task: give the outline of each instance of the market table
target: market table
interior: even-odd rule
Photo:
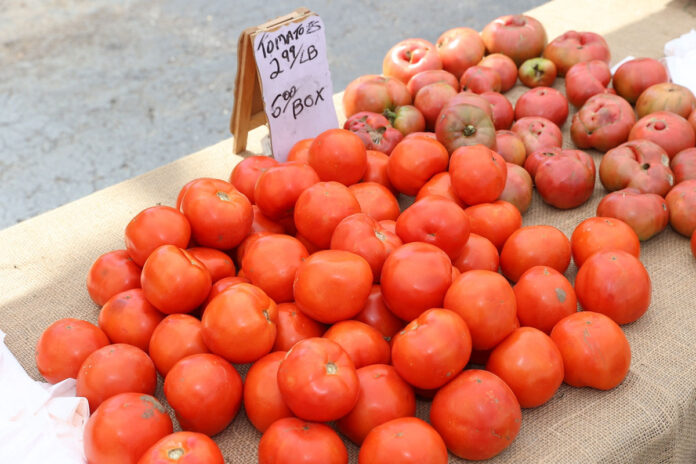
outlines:
[[[643,245],[641,257],[653,280],[653,302],[643,318],[624,327],[633,351],[630,373],[621,385],[608,392],[562,386],[552,401],[543,406],[524,411],[521,430],[513,445],[490,462],[501,463],[627,463],[696,463],[696,261],[689,252],[688,240],[669,229]],[[74,317],[96,322],[99,308],[90,300],[85,287],[86,272],[96,257],[105,252],[123,247],[123,229],[133,215],[154,204],[174,204],[179,188],[193,178],[204,176],[226,178],[240,158],[232,154],[232,138],[145,174],[100,191],[29,220],[0,231],[0,329],[7,333],[6,343],[32,377],[40,380],[34,361],[34,347],[42,331],[52,322],[62,317]],[[594,1],[556,0],[528,12],[544,24],[550,39],[569,29],[589,30],[604,34],[610,46],[613,64],[627,55],[661,57],[664,43],[696,26],[696,5],[686,0]],[[593,214],[604,192],[599,181],[590,202],[572,211],[559,211],[543,204],[537,195],[524,218],[524,225],[553,224],[569,236],[577,223]],[[260,434],[249,425],[242,410],[232,425],[216,438],[229,463],[248,463],[256,461],[256,447]],[[248,151],[241,155],[262,152],[261,141],[267,130],[262,127],[250,133]],[[427,419],[428,403],[419,402],[418,415]],[[564,146],[571,146],[567,122],[564,131]],[[565,275],[573,281],[577,269],[572,264]],[[348,444],[352,462],[356,462],[357,448]],[[524,89],[517,87],[508,95],[515,99]],[[335,97],[340,114],[340,94]],[[597,164],[601,155],[593,152]],[[163,399],[160,380],[158,395]],[[461,462],[452,456],[450,462]]]

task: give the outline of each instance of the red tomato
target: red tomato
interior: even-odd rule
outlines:
[[[86,321],[72,318],[64,318],[53,323],[44,330],[37,343],[35,354],[36,365],[40,374],[50,383],[54,384],[69,378],[76,378],[83,361],[96,350],[110,343],[105,333],[98,327]]]
[[[599,251],[588,258],[580,268],[577,274],[575,282],[575,289],[579,303],[585,310],[601,313],[609,317],[618,324],[626,324],[634,321],[641,317],[648,309],[651,299],[651,282],[649,274],[638,258],[626,252],[619,250]]]
[[[259,176],[269,168],[278,164],[278,162],[270,156],[258,156],[250,156],[245,158],[235,165],[231,173],[229,181],[237,190],[247,197],[252,204],[255,202],[254,197],[254,189]]]
[[[99,314],[99,326],[113,343],[125,343],[134,345],[147,353],[151,336],[154,330],[165,316],[146,300],[141,289],[132,289],[118,294],[111,298],[102,308]]]
[[[398,191],[407,195],[415,195],[432,176],[447,169],[449,158],[447,150],[441,143],[434,139],[422,136],[415,136],[401,141],[394,149],[389,157],[387,172],[391,183]]]
[[[352,318],[359,313],[366,301],[371,289],[373,278],[369,263],[363,258],[353,253],[341,250],[323,250],[313,254],[300,265],[296,274],[294,285],[294,291],[295,303],[304,314],[317,321],[325,323],[332,323]]]
[[[430,195],[438,195],[449,199],[453,201],[463,208],[467,207],[455,193],[451,183],[451,176],[447,171],[436,174],[421,187],[416,196],[416,202]]]
[[[365,305],[361,312],[356,315],[354,319],[365,323],[377,329],[388,342],[393,336],[407,324],[394,315],[387,307],[382,296],[380,285],[373,285],[371,292]]]
[[[338,322],[332,326],[324,333],[323,337],[333,341],[340,345],[350,357],[354,364],[356,369],[369,365],[376,364],[389,364],[391,357],[391,349],[389,345],[378,330],[362,322],[353,320],[347,320]]]
[[[499,454],[513,442],[519,431],[521,423],[521,412],[520,405],[513,392],[504,381],[494,374],[486,371],[473,369],[465,371],[438,391],[433,400],[430,413],[430,422],[443,438],[449,450],[455,455],[465,459],[476,460],[488,459]]]
[[[163,245],[155,250],[145,263],[141,276],[141,285],[145,298],[160,311],[166,314],[190,312],[198,306],[206,299],[211,287],[211,278],[210,273],[200,261],[195,258],[187,251],[172,245]]]
[[[363,176],[367,167],[367,158],[365,145],[357,135],[350,131],[342,129],[330,129],[316,136],[309,149],[309,164],[316,172],[322,181],[336,181],[348,186],[358,182]]]
[[[485,270],[473,270],[462,273],[457,280],[452,283],[444,298],[444,308],[453,310],[463,318],[470,331],[473,349],[484,350],[494,347],[515,329],[516,321],[516,307],[515,296],[511,286],[504,277],[497,273]]]
[[[270,219],[263,214],[257,205],[252,205],[253,215],[253,220],[250,235],[252,235],[258,232],[285,233],[285,229],[284,226]]]
[[[315,138],[308,138],[296,142],[288,153],[287,160],[285,161],[297,161],[309,164],[309,149],[314,139]]]
[[[458,375],[468,362],[471,352],[471,338],[468,327],[462,318],[453,311],[438,308],[428,310],[412,321],[402,330],[396,334],[392,342],[392,364],[401,377],[415,387],[423,389],[432,389],[439,388]]]
[[[298,464],[311,463],[334,464],[348,464],[348,456],[346,447],[338,435],[331,428],[324,424],[308,422],[295,418],[284,418],[275,422],[268,428],[259,441],[258,456],[258,464]]]
[[[313,168],[303,162],[286,162],[270,168],[259,177],[256,184],[254,194],[255,201],[261,212],[271,220],[278,220],[284,217],[292,217],[293,210],[298,197],[308,187],[320,181],[319,177]]]
[[[689,238],[696,229],[696,179],[684,181],[677,185],[669,192],[665,198],[669,212],[669,218],[670,224],[675,231]]]
[[[552,226],[544,225],[522,227],[511,234],[506,241],[500,255],[501,272],[511,281],[516,282],[525,271],[534,266],[550,266],[561,273],[565,272],[570,262],[571,252],[570,240],[558,229]]]
[[[471,270],[479,269],[497,272],[499,265],[499,256],[498,251],[491,241],[484,237],[470,232],[469,238],[457,258],[453,260],[453,264],[461,273]]]
[[[536,328],[548,334],[560,319],[577,311],[577,300],[575,292],[570,282],[559,271],[547,266],[533,266],[522,274],[513,289],[515,294],[517,306],[517,316],[522,326],[528,326]]]
[[[374,364],[357,369],[357,374],[360,385],[360,393],[356,404],[349,414],[337,421],[338,430],[359,446],[371,430],[378,425],[397,418],[414,416],[416,409],[415,396],[413,390],[397,373],[393,367],[385,364]]]
[[[130,257],[126,250],[115,250],[104,254],[97,258],[91,267],[87,276],[87,289],[90,297],[97,305],[101,306],[114,295],[123,291],[140,287],[140,278],[141,268]]]
[[[278,367],[286,355],[286,351],[276,351],[261,358],[250,367],[245,378],[243,393],[244,408],[247,417],[254,427],[261,432],[265,432],[272,423],[281,418],[294,416],[289,408],[285,405],[278,387],[277,377]]]
[[[504,159],[491,149],[482,145],[461,146],[452,153],[449,169],[452,185],[455,192],[464,203],[471,205],[496,201],[504,189],[507,176],[507,167]]]
[[[179,361],[171,368],[164,381],[164,393],[168,402],[174,410],[182,429],[206,434],[212,436],[222,431],[230,424],[237,414],[242,402],[242,379],[233,366],[221,357],[210,353],[203,353],[188,356]]]
[[[522,327],[517,329],[504,340],[491,352],[486,365],[486,369],[500,377],[512,389],[522,408],[531,408],[539,406],[550,400],[561,385],[564,375],[561,353],[551,338],[543,332],[533,327]]]
[[[243,269],[241,269],[241,264],[243,261],[246,251],[252,243],[262,237],[271,235],[276,233],[275,232],[265,231],[258,232],[252,233],[245,238],[236,249],[236,256],[237,262],[240,266],[239,275],[244,273]],[[280,232],[281,234],[284,232]]]
[[[224,458],[219,448],[215,442],[206,435],[194,432],[181,431],[166,436],[158,441],[145,452],[138,462],[138,464],[225,464]]]
[[[173,423],[162,405],[152,396],[139,393],[127,392],[116,395],[105,401],[91,416],[85,425],[84,434],[84,452],[88,463],[129,464],[135,464],[142,455],[154,444],[159,440],[173,432]]]
[[[564,318],[556,324],[550,334],[551,338],[559,349],[563,358],[564,366],[564,382],[572,386],[579,387],[587,386],[602,390],[609,390],[620,384],[627,374],[630,366],[631,352],[629,343],[620,327],[608,317],[602,314],[589,311],[583,311],[574,313]]]
[[[223,278],[235,276],[236,271],[234,263],[228,254],[216,249],[204,247],[194,247],[187,250],[192,256],[200,261],[208,270],[211,276],[211,280],[213,283]]]
[[[252,283],[245,277],[241,276],[236,276],[223,278],[215,282],[212,286],[207,298],[201,306],[205,308],[213,298],[227,289],[239,283]]]
[[[325,338],[310,338],[300,341],[290,350],[281,362],[277,376],[278,384],[283,400],[293,413],[302,419],[320,422],[335,420],[347,414],[357,402],[359,391],[359,384],[354,364],[349,355],[337,343]]]
[[[241,283],[229,288],[213,299],[205,309],[202,319],[202,335],[205,343],[211,351],[234,363],[247,363],[255,361],[271,351],[276,338],[277,308],[273,300],[261,289],[251,284]]]
[[[430,244],[419,242],[413,242],[401,246],[389,255],[383,266],[381,277],[381,287],[383,298],[388,307],[397,317],[406,321],[411,321],[428,309],[441,307],[446,292],[452,282],[451,260],[442,250]]]
[[[365,438],[360,449],[359,458],[359,464],[446,464],[448,460],[447,448],[442,438],[433,427],[426,422],[416,417],[403,417],[386,422],[372,429]]]
[[[571,247],[573,259],[579,269],[594,252],[612,249],[619,249],[627,252],[639,258],[640,254],[640,242],[638,236],[631,227],[622,220],[608,217],[593,217],[585,220],[576,227],[571,236]]]
[[[396,220],[400,213],[399,203],[394,195],[388,188],[381,184],[376,182],[363,182],[351,185],[349,189],[359,203],[361,211],[367,214],[376,220]]]
[[[275,342],[273,347],[273,351],[289,351],[297,342],[306,338],[316,337],[320,337],[324,334],[326,327],[318,322],[310,318],[297,308],[296,303],[282,303],[277,305],[278,314],[277,331]]]
[[[159,372],[164,378],[174,364],[185,357],[193,354],[208,353],[209,351],[203,340],[201,322],[193,316],[185,314],[173,314],[164,318],[154,330],[150,339],[149,348],[149,354]]]
[[[338,182],[320,182],[306,189],[299,197],[296,203],[294,213],[294,219],[298,232],[322,250],[329,248],[332,234],[335,228],[341,220],[350,215],[361,212],[360,205],[355,197],[346,186]]]
[[[98,349],[89,355],[83,362],[77,375],[76,390],[76,396],[87,398],[90,406],[90,411],[94,412],[99,405],[107,399],[117,394],[127,392],[138,392],[150,395],[154,394],[157,380],[155,366],[147,354],[137,347],[126,344],[111,344]]]
[[[181,210],[181,206],[183,199],[191,188],[202,182],[210,182],[214,183],[217,187],[222,189],[227,188],[230,184],[224,180],[213,178],[198,178],[191,181],[184,185],[180,191],[177,198],[176,207],[177,210]]]
[[[367,150],[367,167],[362,179],[360,180],[363,182],[373,182],[378,183],[384,186],[392,192],[396,192],[389,179],[387,171],[389,156],[381,152],[373,150]]]
[[[150,253],[161,245],[170,244],[182,248],[187,248],[191,235],[191,227],[187,218],[178,210],[170,207],[161,205],[148,208],[137,214],[127,225],[125,231],[125,241],[126,249],[129,255],[137,265],[142,267]]]
[[[493,203],[484,203],[472,206],[465,210],[470,220],[470,228],[471,232],[482,236],[488,239],[500,251],[508,237],[516,230],[522,226],[522,218],[518,209],[510,203],[498,200]]]
[[[303,260],[309,256],[307,249],[296,238],[282,234],[270,234],[259,238],[249,245],[242,260],[242,268],[247,278],[255,285],[265,291],[267,295],[277,303],[293,301],[293,284],[297,270]]]

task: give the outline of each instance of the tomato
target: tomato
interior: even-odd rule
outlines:
[[[613,89],[606,88],[611,80],[611,71],[607,63],[601,60],[593,59],[594,60],[580,62],[575,64],[568,69],[565,76],[566,94],[569,101],[576,107],[580,107],[591,97],[600,93],[612,93]]]
[[[352,360],[356,369],[369,365],[376,364],[388,364],[391,359],[391,350],[390,346],[378,330],[363,322],[352,320],[338,322],[330,327],[324,334],[323,337],[333,341],[342,347]]]
[[[514,122],[510,130],[520,137],[525,147],[526,152],[528,155],[535,151],[551,147],[562,147],[562,133],[559,127],[551,121],[542,117],[523,117]]]
[[[343,104],[346,116],[350,116],[360,111],[370,111],[381,113],[388,109],[392,109],[401,105],[407,105],[411,103],[411,95],[406,85],[398,79],[389,76],[369,75],[363,75],[354,80],[347,86],[343,95]]]
[[[437,195],[433,195],[424,198],[414,203],[401,213],[397,220],[396,227],[397,234],[405,243],[414,242],[423,242],[432,244],[443,250],[452,259],[456,258],[461,252],[469,237],[469,218],[462,208],[452,201]]]
[[[463,70],[457,73],[445,70],[426,70],[414,75],[407,83],[407,87],[411,95],[415,97],[422,88],[430,84],[437,83],[446,83],[458,92],[460,89],[458,78],[462,74]],[[441,54],[440,48],[442,44],[437,45],[439,54]],[[475,60],[475,62],[471,62],[470,65],[475,64],[479,60]],[[478,33],[476,33],[477,38],[478,40]]]
[[[588,258],[579,269],[575,282],[575,289],[579,303],[585,310],[601,313],[609,317],[618,324],[626,324],[634,321],[641,317],[648,309],[651,299],[651,282],[649,274],[638,258],[622,250],[607,250],[597,252]]]
[[[367,168],[361,180],[363,182],[373,182],[381,184],[394,193],[396,191],[389,180],[387,168],[389,156],[381,152],[373,150],[367,150]]]
[[[315,138],[308,138],[296,142],[288,153],[287,160],[285,161],[299,161],[308,164],[309,156],[309,149],[314,139]]]
[[[499,265],[499,256],[498,251],[491,241],[484,237],[477,234],[471,233],[467,242],[462,249],[460,254],[453,262],[453,266],[461,272],[477,269],[488,270],[497,272]]]
[[[281,418],[293,416],[289,408],[285,405],[278,387],[277,376],[278,368],[286,353],[285,351],[275,351],[256,361],[249,369],[246,376],[243,389],[243,399],[246,416],[255,428],[261,432],[265,432],[272,423]]]
[[[194,432],[181,431],[166,436],[158,441],[147,450],[136,464],[225,464],[224,458],[219,448],[215,442],[206,435]]]
[[[110,343],[106,335],[101,329],[87,321],[71,318],[65,318],[54,322],[42,332],[36,345],[35,356],[36,363],[39,373],[50,383],[54,384],[69,378],[76,378],[83,361],[94,351]]]
[[[402,245],[402,240],[396,234],[385,229],[372,217],[363,213],[357,213],[344,218],[336,227],[331,239],[331,249],[349,251],[362,257],[369,263],[374,280],[379,280],[383,264],[388,255],[395,249]]]
[[[649,114],[659,111],[669,111],[686,118],[696,109],[696,98],[689,88],[670,82],[665,81],[646,88],[639,96],[635,103],[635,107],[638,117],[643,117]]]
[[[442,438],[433,427],[426,422],[416,417],[405,417],[391,420],[377,426],[370,431],[365,438],[360,449],[358,464],[380,464],[384,463],[397,464],[446,464],[448,460],[447,448]]]
[[[572,141],[578,149],[594,148],[599,151],[604,152],[619,145],[627,140],[632,129],[636,122],[635,114],[630,104],[620,96],[605,93],[599,93],[589,98],[573,117],[570,132]]]
[[[181,206],[184,198],[190,189],[203,182],[211,182],[219,188],[223,189],[229,187],[230,183],[221,179],[211,178],[203,177],[205,178],[197,178],[189,182],[183,186],[178,195],[176,203],[176,209],[181,211]]]
[[[134,345],[147,353],[151,336],[156,327],[165,316],[146,300],[141,289],[132,289],[118,294],[111,298],[102,308],[99,314],[99,326],[104,332],[112,343],[125,343]]]
[[[203,340],[201,322],[193,316],[186,314],[173,314],[164,318],[154,330],[150,339],[149,348],[149,354],[159,372],[164,378],[174,364],[185,357],[193,354],[208,353],[209,351]]]
[[[338,419],[351,411],[357,401],[359,392],[359,384],[354,364],[350,357],[340,345],[326,338],[309,338],[300,341],[288,352],[278,368],[277,380],[282,397],[285,403],[295,415],[302,419],[320,422],[325,422]]]
[[[154,394],[157,380],[154,364],[144,351],[134,346],[126,344],[111,344],[98,349],[91,353],[83,362],[77,375],[76,390],[76,396],[87,398],[90,406],[90,411],[94,412],[99,405],[107,399],[117,394],[127,392],[138,392],[150,395]]]
[[[391,153],[394,146],[403,138],[403,133],[392,127],[388,119],[383,114],[367,111],[362,111],[348,117],[343,126],[343,128],[352,132],[359,136],[365,145],[367,150],[376,150],[387,154]]]
[[[629,140],[646,139],[656,143],[664,149],[671,160],[679,151],[692,147],[696,144],[696,133],[693,128],[685,118],[675,113],[667,111],[658,111],[644,116],[636,122],[630,130],[628,137]]]
[[[211,281],[214,283],[223,278],[235,276],[236,271],[234,263],[228,254],[216,249],[204,247],[194,247],[187,250],[192,256],[200,261],[208,270],[211,276]]]
[[[532,201],[533,186],[532,179],[528,172],[521,166],[506,161],[507,173],[507,177],[505,186],[498,199],[512,204],[523,214],[527,211]]]
[[[170,369],[164,381],[164,393],[168,402],[175,411],[177,419],[183,430],[198,432],[212,436],[222,431],[232,422],[240,408],[242,400],[242,379],[233,366],[220,356],[208,353],[189,355],[178,362]]]
[[[593,160],[588,154],[580,150],[560,149],[556,147],[551,147],[541,151],[544,160],[539,162],[534,173],[531,172],[537,190],[545,202],[559,209],[570,209],[580,206],[590,198],[594,189],[596,170]],[[529,156],[525,163],[525,169],[530,161]]]
[[[511,234],[505,243],[500,255],[500,261],[502,274],[515,283],[525,271],[534,266],[542,265],[552,267],[561,273],[565,272],[570,262],[571,254],[571,247],[569,239],[558,229],[552,226],[544,225],[522,227]]]
[[[137,214],[128,224],[125,230],[125,243],[128,254],[138,266],[142,266],[151,252],[158,247],[165,244],[171,244],[181,248],[187,248],[191,235],[191,227],[187,218],[178,210],[168,206],[158,205],[144,210]]]
[[[506,130],[511,127],[514,117],[514,112],[513,107],[509,100],[502,94],[497,91],[487,91],[479,94],[490,103],[493,113],[492,121],[496,130],[496,146],[497,148],[498,131],[502,130]],[[499,153],[498,148],[495,151]]]
[[[413,390],[397,373],[394,367],[384,364],[374,364],[357,369],[357,374],[360,385],[360,393],[356,404],[349,414],[337,421],[338,430],[359,446],[371,430],[378,425],[397,418],[413,416],[416,410],[415,396]]]
[[[525,117],[543,117],[562,127],[566,120],[569,113],[568,102],[565,96],[559,91],[551,87],[546,87],[543,86],[530,89],[524,92],[517,100],[515,106],[515,120]]]
[[[433,400],[430,413],[430,422],[443,438],[449,450],[455,455],[465,459],[476,460],[488,459],[499,454],[513,442],[519,431],[521,423],[521,412],[520,405],[514,393],[502,379],[492,373],[481,370],[472,369],[465,371],[438,391]]]
[[[469,217],[471,233],[475,233],[489,240],[498,250],[502,249],[505,242],[511,234],[522,226],[522,217],[518,209],[510,203],[499,200],[492,203],[484,203],[468,207],[465,211]]]
[[[358,313],[364,305],[371,289],[373,278],[369,263],[362,257],[350,252],[341,250],[323,250],[313,254],[300,265],[296,274],[294,285],[294,295],[297,306],[304,314],[317,321],[325,323],[331,323],[352,318]]]
[[[259,176],[269,168],[278,164],[274,158],[267,156],[250,156],[243,159],[235,165],[231,173],[229,181],[237,190],[247,197],[252,204],[255,202],[254,197],[254,189]]]
[[[620,219],[608,217],[593,217],[583,221],[575,228],[571,236],[571,247],[573,259],[579,269],[594,252],[612,249],[620,249],[640,258],[640,242],[638,236],[630,226]]]
[[[300,194],[308,187],[320,181],[319,177],[314,169],[305,163],[295,161],[280,164],[270,168],[258,178],[254,192],[255,201],[261,212],[271,220],[279,220],[285,217],[292,217],[294,206]]]
[[[495,272],[484,270],[473,270],[462,273],[457,280],[452,283],[444,298],[444,308],[451,309],[463,318],[470,331],[473,349],[484,350],[495,346],[514,330],[516,323],[516,304],[513,289],[503,276]]]
[[[356,315],[354,319],[365,323],[377,329],[388,342],[393,336],[407,324],[394,315],[387,307],[382,296],[381,288],[378,284],[373,286],[367,301],[361,312]]]
[[[172,245],[161,245],[149,257],[144,266],[141,277],[141,285],[145,298],[160,311],[166,314],[190,312],[198,306],[206,299],[212,285],[210,273],[200,261],[195,258],[187,251]]]
[[[348,456],[346,447],[338,435],[331,428],[324,424],[308,422],[295,418],[283,418],[275,422],[268,428],[259,441],[258,454],[258,464],[298,464],[311,463],[334,464],[348,464]]]
[[[480,145],[491,148],[495,148],[495,128],[492,118],[492,109],[487,100],[480,98],[485,104],[484,109],[473,103],[467,102],[462,104],[460,95],[466,95],[468,92],[462,92],[449,100],[438,116],[435,128],[436,138],[446,149],[450,153],[461,147]]]
[[[226,277],[219,280],[215,282],[212,286],[207,298],[201,306],[203,309],[207,306],[213,298],[227,289],[239,283],[252,283],[245,277],[239,275],[232,277]]]
[[[517,307],[517,316],[522,326],[534,327],[548,334],[560,319],[577,311],[577,300],[574,288],[568,280],[559,272],[553,268],[546,266],[534,266],[523,272],[513,289],[515,295]]]
[[[515,330],[492,351],[485,368],[500,377],[512,389],[522,408],[531,408],[539,406],[550,400],[563,382],[564,373],[562,356],[552,339],[545,333],[533,327],[522,327]]]
[[[202,336],[205,343],[211,351],[234,363],[247,363],[255,361],[271,351],[276,338],[277,308],[273,300],[261,289],[251,284],[241,283],[229,288],[214,298],[205,309],[202,319]]]
[[[496,130],[496,152],[502,156],[507,163],[511,163],[522,166],[525,161],[527,153],[522,138],[510,130]]]
[[[501,80],[501,92],[506,92],[515,86],[518,76],[518,68],[514,61],[508,56],[502,53],[490,53],[482,58],[478,64],[485,67],[489,67],[496,70],[500,74]]]
[[[456,150],[452,154],[449,170],[454,191],[464,203],[471,205],[495,201],[503,191],[507,176],[507,167],[504,159],[494,151],[484,146],[476,145],[468,147],[461,147]]]
[[[434,175],[447,169],[449,159],[449,155],[445,147],[438,141],[427,137],[417,136],[405,139],[396,146],[390,155],[387,166],[387,173],[391,183],[398,191],[407,195],[416,195],[421,187]]]
[[[262,237],[263,237],[278,233],[282,234],[283,232],[259,231],[261,232],[252,233],[245,238],[236,249],[235,253],[237,262],[240,265],[239,274],[243,274],[244,272],[241,266],[247,249],[257,240]]]
[[[162,405],[153,396],[132,392],[126,392],[114,396],[104,402],[91,416],[86,423],[84,431],[84,452],[88,463],[121,464],[136,464],[141,456],[157,441],[173,432],[173,423]]]
[[[457,94],[459,85],[457,84],[456,88],[449,83],[445,82],[434,82],[423,86],[414,95],[414,105],[424,118],[426,127],[430,130],[434,129],[438,115],[444,106],[446,106],[449,100]]]
[[[627,188],[607,194],[597,205],[597,216],[614,218],[624,221],[635,233],[641,241],[648,240],[666,228],[669,222],[670,213],[667,202],[660,195],[652,193],[642,193],[636,188]]]
[[[444,197],[453,201],[463,208],[467,206],[455,193],[451,183],[451,176],[447,171],[436,174],[421,187],[416,196],[416,202],[427,196],[432,195],[438,195]]]
[[[567,316],[556,324],[550,334],[551,338],[559,349],[563,358],[564,366],[564,382],[572,386],[579,387],[587,386],[602,390],[609,390],[620,384],[628,373],[631,359],[631,352],[629,343],[620,327],[608,317],[602,314],[589,311],[582,311]]]
[[[342,129],[330,129],[323,132],[316,137],[309,148],[309,164],[316,172],[323,182],[335,181],[348,186],[358,182],[363,176],[366,170],[367,164],[366,148],[361,139],[357,135],[350,131]]]
[[[414,319],[427,309],[441,307],[446,292],[452,281],[451,260],[442,250],[430,244],[419,242],[413,242],[401,246],[392,252],[387,258],[383,266],[380,280],[382,293],[386,305],[395,316],[406,321],[410,321]]]
[[[599,176],[603,186],[610,191],[618,190],[629,187],[638,189],[643,193],[655,193],[664,197],[674,184],[674,175],[669,166],[670,162],[665,150],[655,143],[644,139],[639,139],[626,142],[608,151],[602,158],[599,169]]]
[[[285,233],[285,229],[284,226],[270,219],[263,214],[257,205],[252,205],[253,215],[253,220],[251,230],[249,235],[253,235],[255,233],[262,232],[262,231],[274,233]]]
[[[242,260],[242,268],[250,282],[262,289],[276,303],[293,301],[293,282],[298,268],[302,262],[309,254],[305,247],[295,238],[287,235],[279,234],[271,234],[260,238],[252,243],[247,249]]]
[[[674,174],[674,181],[675,185],[680,183],[685,180],[696,179],[696,147],[688,148],[677,153],[670,163],[670,167]]]
[[[140,278],[141,268],[130,257],[126,250],[115,250],[104,254],[95,260],[88,273],[86,285],[90,297],[97,305],[101,306],[114,295],[123,291],[140,287]]]
[[[665,198],[669,212],[669,222],[673,229],[684,236],[689,237],[696,229],[696,179],[684,181],[677,185],[669,192]]]
[[[424,312],[396,334],[392,342],[392,364],[401,377],[415,387],[423,389],[432,389],[439,388],[458,375],[468,362],[471,352],[471,338],[468,327],[462,318],[456,312],[445,309],[434,308]]]
[[[273,351],[289,351],[295,343],[306,338],[317,337],[321,337],[327,328],[322,324],[310,318],[297,308],[296,303],[282,303],[277,305],[278,314],[277,333],[273,348]]]
[[[361,212],[360,205],[355,197],[346,186],[338,182],[331,181],[317,183],[308,188],[299,196],[295,206],[294,219],[298,232],[322,250],[329,248],[332,234],[335,228],[341,220],[350,215]]]
[[[399,203],[394,195],[386,186],[375,182],[362,182],[360,183],[351,185],[349,189],[360,205],[360,210],[378,221],[387,219],[396,220],[400,213]]]

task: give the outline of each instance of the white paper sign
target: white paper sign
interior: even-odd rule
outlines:
[[[259,32],[254,38],[254,53],[260,78],[265,110],[270,127],[272,151],[276,160],[285,161],[290,150],[297,141],[307,138],[311,138],[326,130],[338,127],[338,121],[332,99],[333,91],[326,53],[326,44],[323,21],[317,15],[312,15],[299,22],[291,23],[271,32]]]

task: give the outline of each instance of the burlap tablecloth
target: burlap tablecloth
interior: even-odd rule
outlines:
[[[653,302],[643,318],[624,327],[632,348],[631,372],[620,386],[608,392],[562,386],[552,401],[539,408],[524,411],[521,431],[512,446],[490,462],[501,463],[696,463],[696,261],[689,252],[688,240],[669,229],[643,245],[641,257],[653,280]],[[144,208],[158,203],[172,205],[181,186],[197,176],[227,177],[240,158],[233,155],[230,138],[156,170],[98,192],[0,232],[0,328],[7,333],[6,343],[32,377],[40,379],[34,361],[34,348],[40,334],[51,322],[64,317],[74,317],[96,322],[99,308],[90,301],[85,286],[86,272],[96,257],[109,250],[123,248],[123,231],[129,219]],[[558,0],[528,12],[544,23],[550,39],[569,29],[588,30],[603,33],[611,47],[613,64],[627,55],[661,57],[664,43],[696,26],[696,4],[683,0],[598,1]],[[524,217],[524,225],[552,224],[570,236],[575,226],[585,218],[593,215],[604,190],[599,182],[589,203],[573,211],[560,211],[544,205],[536,194],[531,208]],[[232,425],[216,438],[229,463],[255,463],[259,434],[251,427],[242,411]],[[250,134],[249,152],[260,152],[264,127]],[[419,402],[418,414],[427,419],[428,403]],[[352,462],[357,462],[357,447],[348,444]],[[567,122],[564,129],[565,146],[571,146]],[[572,264],[565,276],[573,280],[577,269]],[[518,96],[524,89],[516,88],[511,95]],[[595,162],[599,163],[599,154],[594,153]],[[161,381],[158,393],[162,400]]]

